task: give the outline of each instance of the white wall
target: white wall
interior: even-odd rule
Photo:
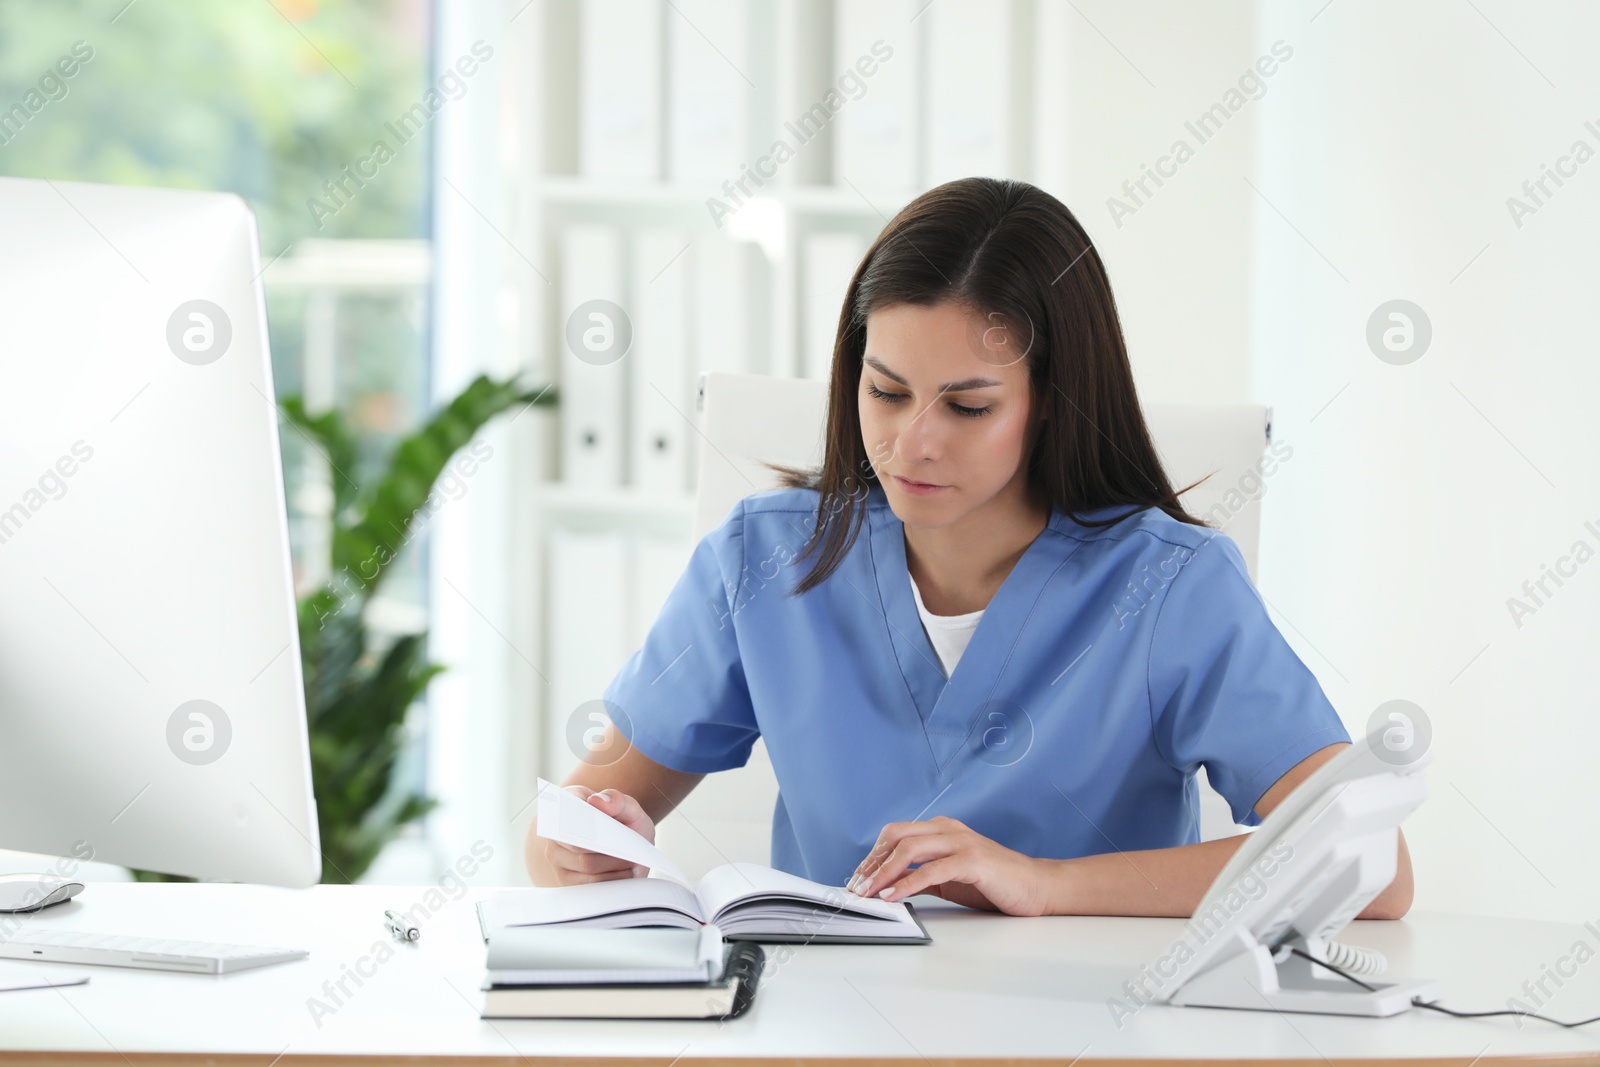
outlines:
[[[1388,4],[1260,4],[1256,50],[1279,38],[1292,42],[1296,57],[1260,107],[1255,183],[1276,208],[1255,203],[1254,396],[1276,406],[1276,433],[1296,449],[1270,487],[1263,546],[1263,587],[1352,729],[1385,699],[1406,698],[1422,706],[1436,730],[1430,800],[1408,823],[1420,908],[1581,920],[1595,917],[1597,814],[1587,782],[1598,739],[1593,650],[1600,599],[1600,562],[1581,567],[1544,609],[1515,626],[1505,601],[1580,538],[1599,548],[1600,510],[1600,437],[1591,414],[1598,372],[1590,332],[1596,271],[1592,240],[1600,207],[1600,162],[1591,162],[1518,230],[1505,201],[1581,137],[1600,149],[1582,121],[1600,116],[1586,43],[1600,31],[1600,11],[1565,5],[1492,2]],[[1394,367],[1375,358],[1363,336],[1373,308],[1396,297],[1420,304],[1433,324],[1432,346],[1415,363]]]
[[[1600,158],[1586,164],[1518,229],[1505,202],[1581,138],[1600,153],[1600,105],[1584,44],[1600,33],[1600,10],[1546,3],[1263,3],[1042,5],[1039,180],[1078,214],[1108,263],[1143,400],[1264,402],[1275,407],[1275,437],[1295,450],[1270,481],[1264,515],[1261,586],[1280,627],[1356,732],[1381,702],[1400,697],[1420,704],[1436,730],[1430,801],[1408,822],[1419,908],[1591,920],[1600,861],[1588,847],[1600,827],[1585,779],[1600,742],[1593,647],[1600,628],[1600,556],[1584,565],[1518,628],[1506,602],[1581,539],[1600,552],[1600,437],[1591,413],[1600,376],[1588,331],[1597,274],[1592,242],[1600,207]],[[1421,305],[1434,327],[1430,349],[1408,366],[1382,363],[1366,344],[1367,320],[1380,303],[1401,297]],[[1294,51],[1214,138],[1201,145],[1186,127],[1278,40]],[[1197,151],[1118,227],[1105,202],[1181,137]]]

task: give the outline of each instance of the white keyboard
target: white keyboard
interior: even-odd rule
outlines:
[[[100,934],[81,931],[24,929],[9,939],[0,939],[0,958],[25,959],[57,963],[101,965],[207,974],[225,974],[306,957],[309,952],[302,950]]]

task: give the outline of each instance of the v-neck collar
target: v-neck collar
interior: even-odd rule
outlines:
[[[881,485],[874,484],[868,496],[866,516],[877,586],[897,665],[904,679],[911,709],[917,715],[939,777],[953,768],[955,759],[980,722],[985,703],[993,699],[1010,664],[1017,640],[1034,615],[1047,582],[1076,549],[1076,545],[1064,555],[1055,550],[1055,532],[1071,522],[1055,510],[1041,533],[1028,545],[990,601],[956,667],[947,679],[921,623],[911,591],[902,523],[889,505]]]

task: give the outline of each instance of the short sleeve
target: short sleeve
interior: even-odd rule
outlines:
[[[1156,746],[1173,767],[1189,775],[1203,764],[1210,784],[1228,801],[1236,824],[1255,826],[1262,820],[1252,809],[1263,793],[1286,772],[1310,754],[1330,744],[1350,741],[1349,734],[1318,682],[1272,622],[1235,542],[1220,531],[1186,554],[1160,605],[1152,631],[1148,673],[1150,707]]]
[[[636,650],[602,693],[618,728],[643,755],[670,768],[690,773],[706,773],[745,765],[759,732],[741,661],[731,596],[743,565],[743,502],[734,507],[722,524],[701,539],[640,648]]]

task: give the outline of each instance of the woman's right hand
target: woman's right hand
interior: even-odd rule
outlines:
[[[649,870],[625,860],[582,848],[565,845],[552,840],[541,838],[546,861],[560,886],[646,876]],[[654,823],[635,798],[614,789],[607,789],[597,792],[581,785],[570,785],[565,788],[605,814],[613,817],[654,843]]]

